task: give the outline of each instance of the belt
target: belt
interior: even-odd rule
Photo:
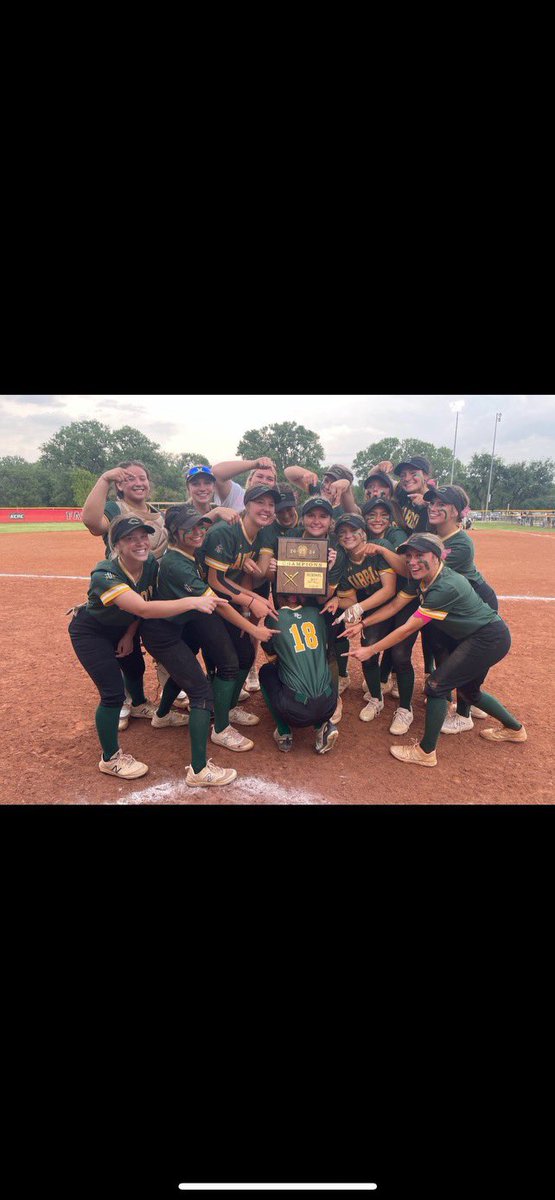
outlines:
[[[294,695],[294,699],[300,703],[305,705],[311,697],[307,693],[295,692]],[[328,685],[324,691],[323,691],[322,695],[328,697],[332,692],[332,688]]]

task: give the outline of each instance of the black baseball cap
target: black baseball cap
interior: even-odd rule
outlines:
[[[345,479],[352,483],[354,478],[353,474],[350,470],[339,464],[332,464],[324,473],[324,477],[331,477],[335,480]]]
[[[255,485],[247,490],[244,495],[244,502],[245,504],[251,501],[257,500],[266,495],[270,495],[276,504],[280,501],[281,494],[278,489],[269,485]]]
[[[202,478],[203,476],[211,479],[216,483],[216,478],[214,475],[210,466],[202,465],[188,467],[185,476],[186,482],[194,478],[198,477]]]
[[[366,502],[362,508],[362,515],[365,517],[378,506],[385,508],[391,518],[394,515],[393,508],[390,502],[386,499],[377,496]]]
[[[189,505],[183,504],[170,507],[165,514],[165,524],[169,531],[173,533],[181,528],[187,533],[198,524],[204,521],[211,524],[209,514],[204,513],[200,513]]]
[[[412,468],[423,471],[427,475],[429,475],[431,468],[429,461],[425,457],[416,455],[407,460],[400,463],[394,468],[394,474],[399,476],[403,470],[403,469]]]
[[[296,498],[295,494],[292,490],[282,489],[280,492],[280,497],[279,502],[276,503],[276,512],[280,512],[285,509],[296,506]]]
[[[131,516],[120,520],[116,518],[119,522],[116,527],[112,529],[113,521],[109,531],[110,539],[113,545],[122,538],[139,529],[143,529],[149,534],[153,534],[156,532],[155,527],[136,516]]]
[[[439,559],[443,559],[444,545],[440,538],[436,535],[429,533],[418,533],[413,535],[404,543],[398,547],[397,553],[404,553],[409,549],[414,549],[423,552],[433,552]]]
[[[389,488],[392,494],[395,485],[393,480],[384,472],[380,470],[376,470],[371,472],[369,476],[365,480],[363,486],[365,488],[375,479],[376,479],[384,484]]]
[[[444,502],[455,506],[460,514],[466,505],[466,499],[453,486],[447,485],[440,488],[429,488],[424,494],[424,500],[428,502],[438,499]]]
[[[317,507],[324,509],[327,515],[333,516],[333,508],[329,501],[323,497],[318,495],[315,495],[307,500],[303,505],[301,512],[302,517],[303,515]]]
[[[348,513],[339,517],[335,524],[335,530],[336,534],[340,526],[347,524],[350,525],[354,528],[363,530],[366,535],[366,526],[362,517],[357,514],[352,513]]]

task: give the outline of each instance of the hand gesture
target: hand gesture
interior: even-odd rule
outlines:
[[[251,636],[262,643],[266,643],[276,634],[280,634],[282,630],[274,630],[266,627],[264,624],[265,617],[261,617],[253,628]]]
[[[349,625],[346,625],[345,629],[336,636],[341,639],[345,637],[351,641],[357,635],[362,633],[363,627],[363,621]],[[338,624],[337,620],[334,624]]]
[[[354,649],[350,649],[346,654],[340,655],[343,657],[353,657],[362,662],[373,656],[373,647],[363,647],[361,646]]]
[[[212,614],[218,604],[222,604],[226,605],[229,601],[221,599],[214,594],[206,593],[195,598],[194,608],[202,613],[207,614]]]
[[[319,483],[318,477],[316,473],[306,470],[305,470],[301,477],[300,485],[302,489],[308,492],[311,487],[317,487]]]
[[[330,547],[328,550],[328,568],[330,569],[334,566],[337,556],[337,550]]]
[[[380,547],[376,543],[372,542],[367,542],[364,547],[364,554],[372,556],[380,552]]]
[[[115,653],[116,658],[121,658],[126,657],[132,653],[133,647],[133,636],[126,633],[122,637],[118,643]]]
[[[250,558],[245,560],[243,564],[243,570],[245,574],[252,575],[261,575],[262,573],[258,565],[253,559]]]
[[[349,489],[350,485],[349,480],[341,479],[333,482],[329,487],[330,500],[333,506],[336,506],[340,504],[342,495]]]
[[[426,502],[423,495],[419,493],[411,493],[410,497],[412,504],[418,507],[425,506]]]
[[[121,489],[122,484],[127,481],[128,476],[125,470],[120,467],[115,467],[104,472],[101,478],[109,484],[113,483]]]
[[[257,459],[255,464],[255,468],[270,470],[275,470],[275,465],[273,461],[268,457],[262,456]]]
[[[339,600],[337,596],[332,596],[324,605],[320,610],[321,613],[324,614],[328,612],[334,615],[337,611]]]
[[[277,616],[273,600],[267,600],[260,596],[255,595],[251,602],[249,610],[252,615],[258,619],[264,620],[267,615]]]
[[[269,576],[274,576],[277,572],[277,558],[272,557],[269,564],[268,573]]]
[[[239,522],[240,518],[240,513],[233,509],[221,505],[220,510],[220,515],[219,519],[226,521],[227,523],[234,524]]]
[[[389,474],[389,473],[393,472],[393,463],[389,460],[383,460],[379,463],[378,463],[375,469]]]

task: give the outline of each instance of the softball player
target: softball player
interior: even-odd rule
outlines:
[[[249,472],[246,483],[246,490],[256,486],[264,485],[277,486],[277,471],[274,463],[270,458],[262,456],[255,460],[235,460],[214,465],[212,469],[216,482],[216,495],[220,503],[224,504],[240,513],[244,510],[245,496],[245,489],[232,479],[235,475]]]
[[[119,516],[109,526],[109,541],[113,557],[99,563],[92,572],[87,604],[76,611],[69,627],[69,633],[75,653],[99,691],[100,701],[96,711],[96,726],[103,753],[98,767],[102,773],[119,778],[134,779],[146,774],[148,766],[122,751],[118,741],[119,714],[123,699],[122,675],[132,700],[131,717],[149,719],[154,728],[186,724],[186,716],[179,714],[162,713],[146,700],[143,688],[144,664],[137,635],[140,619],[170,618],[194,609],[207,613],[213,612],[219,600],[213,595],[202,595],[167,601],[153,600],[159,565],[149,549],[149,540],[155,532],[154,527],[137,516]],[[225,784],[236,778],[236,772],[222,769],[207,763],[205,753],[212,694],[199,667],[198,692],[191,683],[191,713],[190,724],[193,764],[188,770],[186,781],[191,786]],[[195,721],[194,704],[199,704],[198,712],[207,719]]]
[[[298,466],[285,467],[284,474],[289,483],[297,485],[310,494],[319,494],[331,504],[333,520],[337,519],[345,512],[360,512],[355,500],[352,490],[353,474],[349,469],[339,464],[333,464],[324,475],[321,484],[316,474],[305,468]]]
[[[212,523],[217,520],[226,520],[235,524],[239,519],[239,512],[232,506],[223,506],[215,502],[216,479],[210,466],[201,465],[188,467],[185,472],[185,480],[190,506],[194,507],[197,512],[206,515]]]
[[[163,514],[154,508],[149,502],[151,490],[151,478],[147,467],[138,461],[128,460],[103,473],[89,494],[84,504],[82,518],[85,525],[94,536],[102,536],[108,549],[108,532],[111,522],[119,515],[139,516],[142,520],[147,520],[153,531],[149,536],[149,549],[156,559],[161,559],[167,544],[167,533],[165,528]],[[116,500],[107,500],[111,484],[115,484]]]
[[[366,554],[367,532],[364,518],[355,514],[346,514],[336,522],[336,533],[340,547],[344,552],[342,574],[337,593],[324,607],[322,613],[328,612],[335,616],[339,606],[344,610],[343,616],[360,621],[364,612],[381,607],[394,597],[396,586],[396,573],[379,554],[371,555]],[[367,722],[374,720],[384,708],[381,690],[379,655],[374,655],[363,663],[363,672],[369,695],[368,702],[359,715],[361,720]],[[378,641],[390,631],[391,621],[376,625],[368,634],[363,630],[363,645],[369,646]]]
[[[142,635],[146,646],[165,666],[171,677],[165,686],[158,712],[160,716],[171,715],[171,707],[178,689],[175,663],[182,661],[184,670],[192,671],[195,677],[202,672],[195,658],[201,649],[209,672],[214,700],[214,727],[211,733],[211,742],[233,751],[248,751],[254,744],[230,726],[230,710],[239,672],[238,658],[226,624],[227,618],[231,624],[255,637],[259,642],[268,640],[272,634],[260,625],[254,627],[227,603],[221,609],[223,621],[218,613],[207,615],[194,612],[180,614],[169,620],[150,622]],[[176,505],[166,510],[165,519],[169,535],[169,545],[160,565],[156,594],[158,599],[169,600],[187,595],[215,595],[206,581],[199,557],[207,529],[211,527],[208,519],[186,505]],[[186,651],[182,654],[181,643],[185,643]]]
[[[384,612],[365,619],[363,625],[372,625],[384,617],[396,615],[416,597],[418,608],[405,623],[369,649],[361,647],[348,653],[362,662],[372,653],[394,645],[411,636],[432,620],[439,621],[449,640],[449,653],[427,678],[425,689],[427,699],[424,737],[410,746],[390,746],[390,753],[401,762],[430,767],[437,765],[436,747],[447,712],[447,699],[453,689],[459,690],[470,705],[474,703],[500,722],[502,728],[485,728],[479,734],[490,742],[512,741],[523,742],[528,739],[524,727],[495,697],[483,691],[482,686],[490,667],[502,660],[509,651],[511,640],[507,624],[478,595],[465,577],[451,570],[443,561],[444,548],[441,539],[433,533],[412,534],[398,551],[406,556],[408,579],[393,601],[385,607]],[[360,630],[360,625],[345,630],[343,636],[351,638]]]
[[[277,634],[264,648],[270,660],[259,669],[262,694],[276,724],[273,736],[279,750],[286,753],[293,749],[292,727],[314,727],[316,731],[315,751],[320,755],[331,750],[338,736],[338,731],[331,719],[337,704],[337,689],[333,682],[327,659],[327,628],[325,619],[318,610],[303,603],[304,596],[283,595],[278,598],[279,609],[276,618],[269,617],[269,625]]]
[[[251,587],[246,587],[243,582],[245,576],[256,577],[256,556],[264,553],[271,559],[271,545],[267,532],[275,517],[275,503],[279,501],[279,492],[269,484],[253,486],[245,492],[245,511],[238,524],[231,525],[218,521],[208,532],[201,553],[202,564],[207,573],[208,583],[217,594],[225,597],[239,613],[242,606],[258,619],[275,612],[273,600],[256,594]],[[238,681],[230,713],[230,722],[252,726],[258,723],[258,717],[237,706],[238,697],[255,658],[255,651],[251,638],[241,637],[241,631],[230,626],[229,632],[239,661]]]
[[[399,506],[393,501],[386,498],[381,493],[386,490],[378,481],[377,487],[372,479],[366,491],[373,493],[363,506],[362,513],[365,520],[371,542],[395,551],[406,539],[409,532],[403,524]],[[392,654],[390,648],[382,656],[380,666],[381,695],[389,693],[395,698],[399,698],[396,676],[391,677],[392,671]],[[397,713],[394,713],[393,724],[397,722]],[[370,700],[370,694],[365,692],[365,699]]]

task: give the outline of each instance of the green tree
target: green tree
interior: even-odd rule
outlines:
[[[82,468],[74,468],[70,471],[73,499],[73,503],[81,508],[97,480],[96,476],[90,472]]]
[[[482,509],[486,507],[488,483],[491,461],[491,455],[487,453],[478,454],[474,453],[467,468],[468,491],[472,508]],[[495,507],[497,503],[497,488],[504,465],[502,459],[496,456],[494,460],[492,478],[491,492],[492,496],[489,507]]]
[[[261,456],[268,456],[275,462],[278,472],[278,478],[283,478],[284,469],[289,466],[299,465],[320,474],[324,456],[323,448],[317,433],[294,422],[283,422],[271,424],[260,429],[246,431],[238,444],[236,454],[244,459],[253,460]]]
[[[46,503],[44,487],[44,483],[37,470],[37,465],[28,462],[20,456],[8,456],[0,459],[0,505],[10,507],[39,507]]]
[[[163,469],[163,456],[160,452],[160,445],[152,441],[138,430],[128,425],[119,428],[111,433],[109,441],[109,449],[110,461],[109,465],[114,466],[119,462],[134,459],[144,463],[155,476]]]
[[[96,478],[111,464],[110,458],[112,433],[106,425],[95,420],[86,420],[78,422],[73,422],[61,428],[56,434],[40,447],[41,453],[39,461],[45,466],[52,468],[68,469],[80,467],[92,472]]]
[[[450,481],[452,462],[452,450],[443,446],[439,447],[418,439],[406,439],[386,438],[358,452],[353,461],[353,471],[361,485],[372,467],[381,461],[391,461],[394,465],[415,455],[420,455],[427,458],[431,465],[432,477],[439,483],[445,484]],[[467,469],[459,459],[455,459],[453,481],[466,488]]]

